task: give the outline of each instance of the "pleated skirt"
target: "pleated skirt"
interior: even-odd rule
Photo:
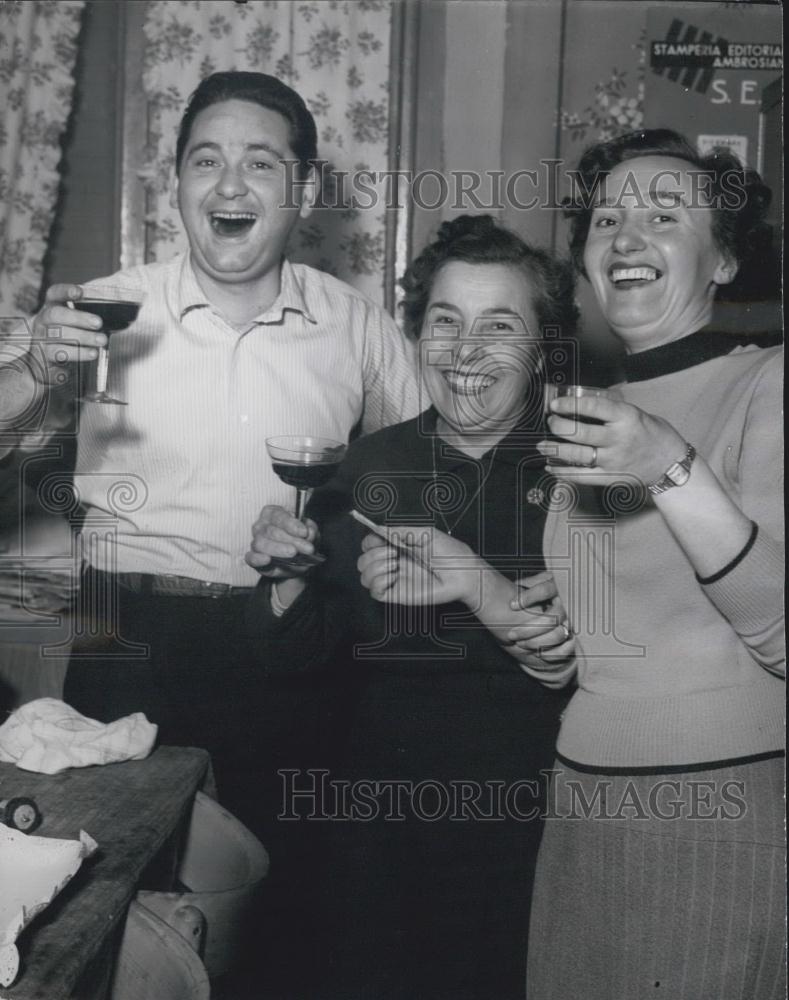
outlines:
[[[580,773],[558,762],[552,779],[550,811],[538,857],[528,949],[527,1000],[775,1000],[786,996],[785,910],[784,760],[774,758],[723,768],[672,774],[627,776]]]

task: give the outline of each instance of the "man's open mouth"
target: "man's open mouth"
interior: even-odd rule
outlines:
[[[613,284],[618,288],[626,288],[647,285],[658,280],[662,275],[661,271],[649,265],[630,266],[618,265],[612,265],[609,271],[609,276]]]
[[[243,236],[249,231],[257,220],[257,215],[250,212],[216,211],[209,214],[211,229],[218,235],[224,238],[229,238]]]
[[[499,380],[488,372],[473,369],[454,368],[441,371],[444,379],[452,392],[459,395],[469,396],[478,395],[492,386]]]

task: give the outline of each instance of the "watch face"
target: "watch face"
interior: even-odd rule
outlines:
[[[690,470],[679,463],[676,463],[667,470],[666,476],[675,486],[682,486],[687,482],[690,476]]]

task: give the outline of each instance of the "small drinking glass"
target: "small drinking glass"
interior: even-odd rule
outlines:
[[[100,286],[95,285],[85,289],[86,293],[82,298],[67,302],[68,306],[77,311],[87,312],[102,318],[102,332],[109,338],[116,332],[126,329],[135,321],[144,298],[143,292],[112,285]],[[100,347],[97,360],[95,390],[84,393],[81,399],[88,402],[117,405],[129,405],[124,401],[110,396],[107,391],[107,385],[109,362],[109,344],[105,347]]]
[[[551,413],[550,404],[553,399],[560,398],[570,398],[577,399],[595,397],[607,398],[613,400],[622,400],[622,394],[618,388],[602,388],[579,385],[559,385],[551,384],[546,386],[545,401],[546,415]],[[576,412],[572,414],[562,414],[566,419],[570,419],[582,424],[601,424],[603,421],[581,415]],[[549,457],[549,464],[555,466],[572,466],[576,464],[562,459],[555,455]],[[549,435],[549,440],[558,442],[572,441],[572,436],[560,438],[554,435]]]

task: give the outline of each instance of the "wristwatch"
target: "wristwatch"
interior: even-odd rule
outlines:
[[[683,458],[669,467],[660,479],[646,486],[648,490],[652,495],[660,494],[673,487],[684,485],[689,480],[691,468],[696,452],[694,446],[686,443],[686,452]]]

